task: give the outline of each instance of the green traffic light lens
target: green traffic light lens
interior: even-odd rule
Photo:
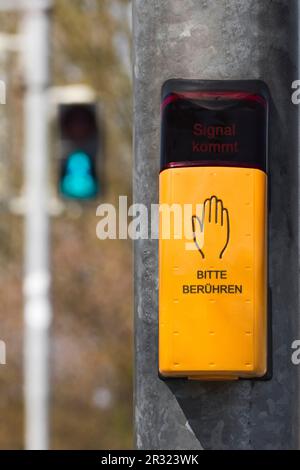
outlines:
[[[88,199],[97,195],[98,191],[98,184],[93,174],[92,162],[90,156],[83,152],[75,152],[68,157],[66,164],[64,177],[62,179],[60,187],[62,194],[69,198],[80,199]]]

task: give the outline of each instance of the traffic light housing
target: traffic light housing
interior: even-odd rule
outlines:
[[[97,107],[95,103],[71,103],[71,104],[59,104],[59,126],[61,149],[59,184],[59,191],[62,196],[70,199],[85,200],[91,199],[97,196],[100,191],[100,183],[98,171],[97,158],[99,152],[100,146],[99,125],[97,115]]]

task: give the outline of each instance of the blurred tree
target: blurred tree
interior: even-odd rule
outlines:
[[[131,299],[131,244],[126,242],[97,240],[95,234],[95,204],[86,205],[78,218],[70,212],[68,220],[60,218],[53,225],[55,322],[54,339],[54,377],[55,389],[53,435],[54,446],[58,448],[126,448],[131,446],[132,426],[132,377],[131,332],[132,328]],[[56,85],[79,83],[88,84],[96,90],[102,112],[105,132],[106,187],[105,200],[114,203],[120,194],[131,194],[131,86],[130,69],[127,64],[130,60],[130,29],[128,8],[131,2],[119,0],[57,0],[55,4],[53,38],[54,80]]]
[[[0,41],[1,64],[0,69],[0,79],[6,81],[7,94],[6,99],[6,105],[1,104],[0,116],[1,114],[0,125],[6,132],[1,132],[0,145],[1,174],[0,181],[5,183],[0,189],[0,295],[0,339],[6,341],[7,351],[7,364],[0,366],[0,415],[2,424],[0,428],[0,449],[22,448],[23,411],[22,396],[22,262],[22,224],[20,219],[12,216],[8,209],[7,203],[11,195],[11,183],[15,178],[14,174],[19,172],[20,162],[18,158],[21,146],[20,93],[16,84],[16,55],[4,49],[5,39]],[[17,30],[17,15],[13,13],[0,13],[0,34],[15,34]]]
[[[132,444],[132,302],[131,246],[129,241],[99,241],[96,237],[96,207],[102,200],[84,205],[67,204],[64,214],[52,221],[53,294],[54,314],[52,361],[53,400],[52,405],[52,448],[69,449],[131,448]],[[53,13],[52,47],[53,59],[53,81],[55,85],[86,83],[94,88],[100,103],[105,131],[106,192],[104,202],[116,202],[120,193],[131,197],[131,131],[130,8],[130,0],[56,0]],[[0,338],[7,341],[8,364],[0,367],[0,414],[3,424],[0,428],[0,448],[22,448],[22,287],[22,219],[7,212],[1,217],[0,228]],[[8,175],[15,193],[22,191],[22,71],[19,60],[12,60],[7,73],[10,77],[8,103],[11,133],[7,135],[11,173]],[[0,30],[16,31],[17,17],[11,15],[0,15]],[[52,183],[56,186],[56,165],[53,158]],[[55,158],[55,136],[53,132],[52,150]]]

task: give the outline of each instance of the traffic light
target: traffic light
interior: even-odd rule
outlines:
[[[61,148],[61,153],[59,183],[59,190],[62,196],[73,199],[82,200],[86,200],[96,197],[100,190],[100,183],[98,171],[97,158],[100,147],[100,143],[99,128],[97,116],[97,108],[95,103],[70,103],[70,104],[59,104],[59,125]]]

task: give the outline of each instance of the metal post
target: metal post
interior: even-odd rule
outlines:
[[[297,0],[262,1],[258,0],[161,0],[134,0],[135,158],[135,201],[149,206],[158,201],[160,94],[162,82],[169,78],[229,79],[262,79],[269,85],[273,100],[271,116],[270,169],[271,179],[270,250],[270,283],[272,290],[273,318],[273,352],[274,374],[270,382],[244,381],[233,383],[207,383],[176,381],[161,382],[157,375],[157,258],[157,241],[138,240],[135,245],[136,378],[135,405],[136,440],[138,448],[155,449],[293,449],[299,447],[299,369],[291,363],[291,343],[299,338],[298,271],[298,194],[297,107],[291,103],[291,83],[298,78],[297,47],[297,31],[298,25]]]
[[[1,40],[1,35],[0,37],[0,89],[1,87],[0,94],[1,92],[0,101],[0,134],[1,148],[2,150],[0,156],[0,205],[2,205],[5,197],[7,197],[8,191],[8,176],[7,147],[6,143],[8,130],[7,116],[7,112],[6,107],[2,105],[6,103],[6,90],[7,76],[5,72],[7,65],[7,53],[6,49],[2,47]]]
[[[49,331],[51,320],[51,305],[49,296],[50,284],[49,251],[48,194],[48,113],[47,90],[49,83],[49,17],[48,10],[50,2],[31,0],[24,14],[23,22],[25,79],[26,85],[25,108],[25,151],[24,155],[25,163],[25,199],[26,203],[25,218],[25,258],[24,303],[25,341],[24,348],[25,412],[26,428],[25,433],[27,449],[43,450],[48,448],[49,442],[49,363],[48,359],[49,349]]]

